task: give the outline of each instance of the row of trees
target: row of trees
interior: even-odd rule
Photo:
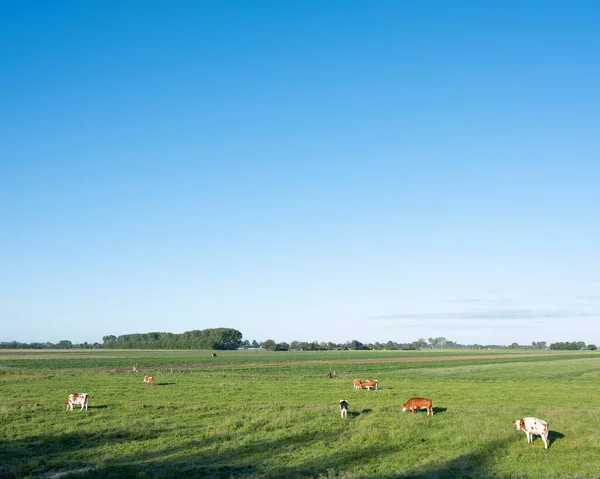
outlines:
[[[442,337],[431,337],[427,339],[421,338],[410,343],[399,343],[392,341],[385,343],[378,342],[365,344],[357,340],[349,341],[344,343],[322,342],[304,342],[294,341],[290,343],[284,342],[277,342],[272,339],[267,340],[262,343],[253,342],[255,347],[260,346],[263,350],[278,351],[297,350],[301,351],[346,349],[351,350],[405,350],[434,349],[472,349],[476,350],[509,348],[514,349],[534,349],[543,350],[548,349],[546,341],[533,342],[529,345],[520,345],[515,342],[508,346],[500,345],[460,344]],[[587,345],[583,342],[553,343],[548,347],[552,350],[595,350],[598,348],[593,344]],[[250,347],[248,342],[243,342],[242,347]]]
[[[285,351],[290,350],[305,351],[328,350],[338,350],[342,349],[347,350],[409,350],[421,349],[422,343],[418,341],[411,343],[398,343],[391,341],[384,343],[377,342],[365,344],[357,340],[348,341],[343,343],[325,342],[320,342],[316,341],[310,342],[292,341],[291,343],[283,342],[277,342],[271,338],[259,344],[260,348],[269,351]]]
[[[577,342],[557,342],[550,345],[550,350],[581,350],[585,349],[592,350],[597,350],[597,346],[593,344],[586,345],[584,342],[581,341]]]
[[[446,348],[461,349],[497,349],[506,347],[514,349],[548,349],[546,341],[532,342],[531,346],[521,345],[515,342],[508,346],[499,345],[459,344],[442,337],[421,338],[409,343],[387,342],[363,343],[357,340],[348,341],[343,343],[325,342],[277,342],[271,338],[263,342],[243,340],[241,332],[230,328],[216,328],[190,331],[180,334],[159,332],[119,335],[121,336],[109,335],[103,337],[103,343],[88,343],[74,344],[66,339],[56,343],[22,343],[14,341],[0,343],[0,349],[160,349],[201,349],[228,350],[253,347],[271,351],[294,350],[303,351],[348,349],[353,350],[415,350],[427,348],[436,349]],[[587,345],[581,341],[575,342],[559,342],[550,344],[549,350],[597,350],[594,344]]]
[[[315,350],[336,350],[340,349],[357,350],[418,350],[427,348],[436,349],[446,348],[463,349],[500,348],[506,347],[501,345],[488,345],[484,346],[476,345],[465,345],[454,342],[442,337],[436,338],[432,337],[427,340],[424,337],[409,343],[401,343],[390,341],[383,343],[378,342],[370,343],[363,343],[357,340],[348,341],[343,343],[325,342],[308,342],[292,341],[291,343],[283,342],[277,342],[273,339],[269,339],[259,344],[262,349],[273,351],[294,350],[308,351]]]
[[[103,337],[103,344],[104,348],[113,349],[200,349],[229,350],[238,349],[242,342],[242,333],[237,330],[229,328],[212,328],[214,329],[196,330],[188,331],[181,334],[171,333],[154,332],[141,334],[129,334],[117,336],[109,335]]]
[[[0,343],[0,349],[35,349],[37,350],[42,349],[102,349],[103,345],[97,342],[91,343],[86,342],[78,344],[73,343],[68,340],[62,340],[57,343],[47,342],[39,342],[25,343],[14,341]]]

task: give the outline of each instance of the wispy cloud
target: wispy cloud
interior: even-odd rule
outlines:
[[[518,302],[513,299],[505,297],[491,298],[477,298],[467,297],[465,298],[447,299],[443,299],[439,301],[440,303],[461,304],[470,304],[490,306],[505,306],[514,305]]]
[[[554,319],[577,318],[591,317],[598,314],[589,311],[575,310],[547,310],[525,309],[482,309],[474,311],[452,312],[410,313],[399,313],[385,314],[371,317],[371,319],[378,320],[410,320],[414,319],[421,320],[513,320],[530,320],[537,319],[541,320]]]
[[[578,296],[573,299],[591,301],[600,301],[600,295],[590,295],[586,296]]]
[[[505,330],[509,331],[526,330],[541,330],[547,325],[545,320],[535,319],[524,321],[480,320],[465,319],[457,320],[450,320],[446,319],[442,320],[417,320],[412,319],[404,321],[393,321],[386,327],[404,330],[410,330],[423,331],[424,326],[427,330],[448,331],[475,331],[492,330],[496,331]]]
[[[517,323],[513,322],[483,321],[464,320],[460,321],[453,321],[441,323],[428,323],[429,326],[433,324],[436,328],[438,327],[450,330],[462,330],[475,328],[478,330],[485,329],[504,330],[502,329],[510,330],[533,329],[539,328],[543,325],[541,320],[522,321]],[[407,325],[403,325],[401,329],[406,329]]]
[[[456,303],[461,304],[465,303],[470,304],[474,303],[475,304],[487,303],[490,300],[478,298],[459,298],[457,299],[443,299],[439,301],[442,303]]]

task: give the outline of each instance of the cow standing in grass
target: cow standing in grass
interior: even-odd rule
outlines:
[[[378,380],[367,380],[361,383],[361,389],[363,389],[365,388],[369,390],[372,388],[376,390],[378,389]]]
[[[433,415],[432,400],[428,398],[413,397],[403,404],[402,411],[410,410],[412,414],[418,409],[427,409],[427,415]]]
[[[67,400],[65,403],[67,411],[73,411],[73,405],[76,404],[81,405],[81,410],[85,409],[87,412],[88,408],[88,397],[89,397],[87,393],[73,393],[69,395]]]
[[[144,376],[143,381],[143,383],[148,384],[155,385],[155,382],[153,377],[151,376]]]
[[[341,400],[340,401],[339,406],[341,414],[342,419],[343,418],[347,417],[349,405],[348,401],[347,401],[343,399]]]
[[[528,443],[533,443],[533,435],[539,435],[542,439],[544,443],[546,449],[548,449],[548,439],[549,433],[548,424],[543,420],[532,417],[526,417],[512,422],[516,425],[516,430],[523,430],[526,434]]]

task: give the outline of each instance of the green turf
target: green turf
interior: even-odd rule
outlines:
[[[600,353],[558,353],[546,358],[527,354],[514,358],[413,362],[350,362],[395,357],[432,358],[433,352],[335,352],[269,353],[242,351],[218,352],[214,359],[208,351],[140,351],[4,352],[0,353],[0,477],[127,477],[290,478],[311,477],[332,479],[373,478],[600,478],[600,393]],[[551,445],[546,451],[540,438],[528,445],[524,433],[516,430],[511,421],[531,414],[549,422]],[[401,406],[410,396],[432,397],[436,415],[401,413]],[[89,392],[90,410],[66,412],[64,403],[69,392]],[[380,380],[379,391],[354,391],[353,378]],[[336,405],[341,398],[350,401],[350,417],[342,420]],[[154,374],[156,386],[142,384],[143,374]],[[137,363],[139,372],[117,368],[131,368]],[[452,350],[437,355],[457,355]]]

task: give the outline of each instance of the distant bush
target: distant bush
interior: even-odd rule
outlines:
[[[581,341],[577,342],[561,342],[553,343],[550,345],[550,349],[553,350],[580,350],[585,349],[585,343]]]

